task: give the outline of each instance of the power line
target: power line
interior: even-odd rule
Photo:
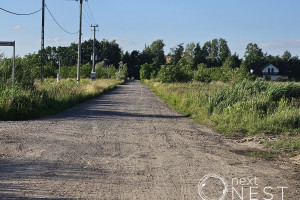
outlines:
[[[63,28],[58,22],[52,14],[51,12],[47,6],[46,4],[45,6],[46,8],[53,19],[60,28],[65,32],[69,34],[76,34],[80,31],[74,32],[70,32]]]
[[[88,24],[92,24],[91,20],[90,22],[89,22],[84,14],[85,13],[82,13],[84,18],[87,23]]]
[[[87,1],[86,5],[87,3],[88,9],[89,10],[94,23],[97,24],[94,18],[89,5]]]
[[[42,8],[34,12],[30,13],[24,13],[26,14],[22,13],[17,13],[10,11],[7,10],[3,8],[0,8],[0,10],[2,10],[8,13],[15,15],[23,15],[21,16],[28,15],[26,16],[31,15],[32,15],[37,13],[41,11],[42,9]]]
[[[91,23],[92,25],[92,21],[86,9],[85,5],[83,5],[85,11],[89,20]]]
[[[87,23],[88,24],[92,24],[91,20],[90,22],[89,22],[83,12],[82,14],[84,18]],[[79,7],[80,7],[80,3],[77,1]]]

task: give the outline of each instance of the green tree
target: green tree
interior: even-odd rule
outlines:
[[[40,78],[41,76],[41,68],[40,63],[41,65],[41,60],[39,54],[34,53],[32,54],[28,54],[23,57],[22,62],[24,66],[28,67],[31,71],[32,77],[36,78]]]
[[[288,62],[291,58],[292,56],[290,52],[289,51],[285,51],[282,56],[283,57],[281,57],[284,62]]]
[[[206,55],[208,55],[204,52],[205,51],[201,49],[200,43],[197,43],[193,51],[193,69],[197,69],[197,65],[199,65],[201,63],[207,63],[206,59]]]
[[[264,61],[264,54],[261,48],[259,48],[257,44],[249,43],[246,48],[246,51],[244,56],[245,60],[245,63],[248,69],[251,68],[255,68],[262,64]]]
[[[183,75],[179,65],[163,65],[158,73],[158,78],[161,82],[166,83],[178,82],[182,80],[182,77]]]
[[[227,57],[231,56],[231,53],[229,48],[227,44],[227,41],[221,38],[219,39],[214,39],[205,43],[202,48],[202,53],[206,61],[205,63],[210,67],[218,67],[222,66],[225,61]]]
[[[95,66],[96,76],[98,78],[106,78],[108,77],[107,72],[105,69],[106,69],[105,63],[104,61],[100,61],[102,62],[98,62]]]
[[[221,38],[219,40],[219,55],[218,59],[219,65],[222,65],[225,61],[227,58],[231,56],[231,53],[226,40],[225,40]]]
[[[82,78],[91,78],[92,66],[92,64],[90,63],[85,63],[87,64],[83,64],[81,67],[80,73]]]
[[[153,64],[150,64],[146,63],[142,65],[141,64],[140,74],[140,78],[141,80],[146,79],[150,79],[151,75],[151,71],[152,73],[154,66],[153,68]]]
[[[198,69],[195,72],[194,70],[193,79],[195,81],[206,82],[210,82],[211,80],[209,69],[208,69],[206,64],[202,63],[197,66]]]
[[[122,62],[125,64],[127,64],[128,72],[128,76],[130,77],[134,76],[136,78],[134,79],[139,79],[140,75],[139,74],[140,67],[139,67],[141,64],[141,54],[139,53],[140,52],[135,50],[130,53],[127,50],[125,53],[122,58]]]
[[[77,64],[78,50],[78,45],[74,43],[70,43],[72,44],[68,47],[63,47],[61,46],[57,47],[57,51],[58,59],[62,60],[61,61],[61,65],[64,66],[73,66]]]
[[[183,56],[184,50],[183,43],[180,44],[175,47],[171,48],[171,52],[170,52],[169,56],[171,56],[171,63],[176,65]]]
[[[162,64],[163,66],[166,62],[164,51],[164,47],[165,45],[163,41],[164,40],[157,40],[153,42],[152,42],[151,46],[150,44],[151,53],[153,56],[152,62],[154,66],[154,69],[158,71],[160,68]]]
[[[185,51],[184,52],[185,56],[188,56],[192,59],[194,56],[194,50],[196,46],[196,45],[193,41],[192,43],[188,43],[185,48]]]
[[[97,54],[99,57],[99,61],[105,61],[106,66],[107,65],[111,65],[118,66],[118,65],[121,60],[121,49],[115,40],[114,40],[110,42],[108,40],[104,40],[100,42],[98,52],[97,50]]]

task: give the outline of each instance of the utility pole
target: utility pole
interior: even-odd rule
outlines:
[[[78,49],[78,59],[77,74],[77,83],[81,82],[80,81],[80,74],[81,58],[81,40],[82,24],[82,6],[83,0],[80,0],[80,16],[79,31]]]
[[[57,75],[57,82],[59,82],[61,78],[61,60],[59,57],[59,64],[58,62],[59,66],[59,73]]]
[[[93,48],[92,59],[93,63],[92,74],[92,81],[95,81],[96,77],[95,66],[95,48],[96,34],[96,27],[98,27],[98,25],[92,25],[90,26],[94,28],[94,33]]]
[[[42,0],[42,24],[41,39],[41,84],[43,84],[44,68],[44,27],[45,23],[44,25],[45,19],[45,0]]]

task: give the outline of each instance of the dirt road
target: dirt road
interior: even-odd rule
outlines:
[[[170,108],[152,93],[150,89],[136,81],[119,86],[115,90],[100,97],[79,105],[58,115],[38,120],[15,122],[0,122],[0,199],[16,199],[21,198],[32,199],[126,199],[201,199],[198,191],[208,199],[239,199],[271,199],[278,200],[285,199],[294,200],[299,199],[300,181],[299,167],[282,162],[272,162],[234,153],[238,151],[243,151],[246,147],[218,134],[203,126],[197,125],[191,120],[182,116]],[[209,176],[198,185],[201,178],[210,173],[221,175],[224,179]]]

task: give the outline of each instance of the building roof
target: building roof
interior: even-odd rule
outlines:
[[[258,76],[262,76],[263,74],[263,69],[264,69],[270,65],[272,65],[278,69],[279,71],[279,75],[287,75],[288,67],[286,63],[280,63],[274,64],[272,63],[268,63],[264,65],[260,65],[255,68],[254,70],[253,68],[249,69],[254,71],[253,72],[252,74],[254,74]]]

